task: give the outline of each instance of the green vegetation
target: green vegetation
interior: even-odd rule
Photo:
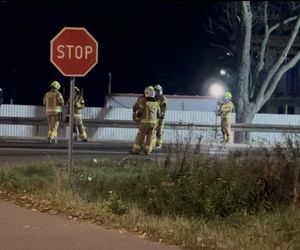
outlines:
[[[102,160],[95,162],[78,162],[69,179],[66,169],[60,166],[43,164],[1,169],[0,173],[1,197],[14,200],[21,204],[54,214],[59,214],[120,228],[142,234],[142,236],[166,242],[178,244],[193,249],[300,249],[300,212],[298,208],[299,157],[300,149],[298,141],[287,137],[285,149],[278,145],[272,151],[262,148],[258,151],[246,155],[236,152],[225,158],[210,158],[200,144],[195,148],[185,145],[179,145],[168,152],[166,159],[161,161],[130,157],[118,161]]]

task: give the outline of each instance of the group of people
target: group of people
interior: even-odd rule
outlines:
[[[64,100],[62,95],[58,90],[62,87],[58,81],[53,81],[50,86],[50,90],[45,95],[43,99],[43,105],[45,106],[49,130],[48,128],[48,135],[47,139],[49,144],[57,144],[57,132],[59,125],[59,123],[63,121],[63,114]],[[73,140],[77,140],[78,134],[82,141],[87,142],[88,138],[86,132],[82,119],[82,110],[85,104],[84,100],[80,92],[79,88],[75,87],[74,98],[74,112],[73,135]],[[70,100],[68,100],[65,107],[67,108],[67,117],[66,122],[69,118],[69,104]]]
[[[161,148],[163,141],[164,120],[167,107],[167,98],[163,94],[163,88],[159,85],[146,87],[143,95],[139,97],[133,107],[133,111],[132,118],[137,124],[138,128],[138,132],[136,136],[135,142],[131,151],[131,153],[135,154],[139,154],[143,149],[146,155],[150,155],[154,147],[155,148]]]
[[[167,107],[167,98],[163,94],[163,89],[159,84],[153,87],[151,86],[146,87],[143,95],[139,97],[133,107],[132,119],[138,124],[138,130],[134,144],[130,153],[139,154],[143,148],[146,155],[150,155],[154,147],[155,148],[161,148],[163,141],[164,120]],[[224,142],[228,143],[233,142],[231,127],[231,116],[234,109],[234,105],[232,101],[232,94],[228,91],[217,101],[218,109],[216,113],[221,119],[221,130]]]
[[[133,107],[132,119],[137,123],[138,131],[132,149],[129,153],[138,154],[143,150],[146,155],[150,155],[154,148],[161,148],[163,143],[164,120],[167,108],[167,99],[163,94],[163,88],[159,85],[145,87],[143,95],[138,98]],[[50,86],[51,89],[45,95],[43,99],[43,104],[46,108],[46,112],[49,129],[48,132],[48,143],[57,143],[57,131],[59,124],[63,119],[63,114],[64,100],[62,95],[58,90],[62,87],[58,81],[53,81]],[[225,142],[232,142],[231,121],[231,113],[233,112],[234,106],[232,100],[232,94],[226,91],[222,98],[218,100],[219,110],[218,108],[217,115],[221,117],[221,129],[224,141]],[[82,113],[85,103],[79,89],[75,86],[74,99],[74,115],[73,136],[73,140],[78,140],[78,134],[82,141],[86,142],[88,140],[86,131],[82,119]],[[68,110],[67,121],[69,117],[69,99],[65,105]]]

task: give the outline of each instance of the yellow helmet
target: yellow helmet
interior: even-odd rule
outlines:
[[[155,92],[153,87],[151,86],[149,86],[145,88],[144,92],[146,97],[154,97],[155,96]]]
[[[59,90],[61,86],[59,82],[57,81],[53,81],[50,86],[51,87],[55,88],[55,89]]]
[[[231,93],[227,91],[226,93],[225,91],[224,97],[225,99],[230,100],[232,99],[232,94]]]
[[[154,91],[155,90],[159,91],[159,95],[162,95],[163,94],[163,90],[162,86],[158,84],[159,85],[155,85],[154,87]]]
[[[75,86],[74,88],[77,93],[80,93],[80,89],[79,88]]]

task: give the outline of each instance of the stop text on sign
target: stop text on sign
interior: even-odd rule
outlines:
[[[93,47],[91,46],[84,46],[76,45],[78,46],[70,45],[58,45],[57,48],[58,53],[57,56],[58,59],[65,59],[63,58],[71,59],[75,58],[76,59],[88,59],[89,55],[91,55],[93,52]]]

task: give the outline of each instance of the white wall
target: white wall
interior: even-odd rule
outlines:
[[[102,140],[106,141],[111,140],[120,140],[133,141],[136,135],[137,129],[129,128],[87,128],[87,132],[90,140]],[[168,110],[166,116],[166,121],[179,122],[202,123],[215,125],[216,123],[216,117],[214,112],[180,111]],[[191,137],[196,142],[201,135],[206,142],[210,142],[214,141],[215,129],[213,128],[209,130],[169,129],[165,129],[164,139],[168,142],[184,141]],[[83,115],[85,119],[91,119],[124,120],[130,120],[132,116],[132,109],[114,108],[109,109],[105,108],[87,107],[84,111]],[[47,137],[47,126],[17,125],[0,125],[0,136]],[[2,105],[0,108],[0,116],[23,117],[43,117],[46,119],[44,111],[44,107],[40,106],[12,105]],[[262,124],[300,125],[300,115],[288,115],[266,114],[256,114],[253,123]],[[282,133],[256,132],[251,132],[251,141],[270,142],[281,141],[284,139]],[[66,136],[66,127],[59,127],[59,137],[62,138]],[[218,117],[217,124],[221,123],[220,122]],[[233,120],[235,120],[235,116],[233,113]]]

